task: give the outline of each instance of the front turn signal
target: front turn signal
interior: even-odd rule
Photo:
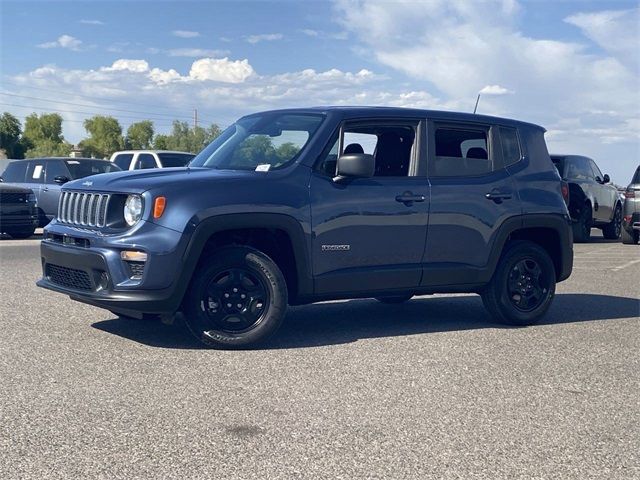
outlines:
[[[166,199],[164,196],[160,196],[155,198],[154,202],[153,215],[154,218],[157,219],[161,217],[165,209],[166,203]]]

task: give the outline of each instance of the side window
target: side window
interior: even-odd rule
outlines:
[[[599,168],[594,161],[590,160],[589,161],[590,165],[591,163],[591,168],[593,172],[594,177],[598,177],[601,181],[604,179],[604,175],[602,173]]]
[[[39,184],[44,182],[44,161],[35,161],[29,162],[28,169],[27,167],[26,183],[34,183]]]
[[[435,154],[430,171],[430,176],[475,176],[490,173],[493,169],[493,160],[488,149],[488,130],[482,129],[469,129],[453,127],[435,127]]]
[[[504,127],[500,127],[500,132],[503,160],[504,166],[509,166],[521,160],[522,154],[516,129]]]
[[[58,160],[48,160],[46,165],[45,174],[45,183],[50,184],[55,183],[55,177],[60,176],[66,177],[70,179],[70,175],[66,167],[62,161]]]
[[[154,156],[150,154],[146,154],[142,153],[144,154],[139,154],[136,164],[135,169],[149,169],[157,167],[156,161]]]
[[[119,167],[123,170],[129,170],[130,165],[133,158],[133,154],[129,153],[130,154],[119,154],[115,157],[113,162]]]
[[[3,174],[3,178],[4,182],[10,182],[21,183],[25,182],[25,178],[28,164],[28,162],[24,161],[15,161],[9,163],[5,170]]]
[[[589,160],[579,157],[575,157],[568,160],[567,174],[567,178],[578,180],[593,180],[595,176],[591,168]]]

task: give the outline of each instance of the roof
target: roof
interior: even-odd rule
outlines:
[[[178,154],[191,155],[195,155],[194,153],[181,151],[161,150],[142,149],[138,150],[123,150],[114,152],[111,156],[118,154],[122,154],[145,153],[157,153],[155,154],[161,153]]]
[[[524,125],[535,128],[545,130],[543,126],[523,121],[500,117],[462,112],[445,111],[399,107],[373,106],[314,106],[316,107],[284,109],[261,112],[257,112],[254,114],[265,113],[274,113],[278,112],[297,113],[325,113],[336,112],[341,114],[345,117],[385,116],[402,117],[432,117],[440,120],[496,123],[506,125]]]

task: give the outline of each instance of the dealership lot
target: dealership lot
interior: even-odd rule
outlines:
[[[640,478],[640,248],[597,239],[591,244],[576,245],[573,277],[559,285],[554,305],[542,325],[526,328],[505,328],[491,322],[477,295],[420,297],[402,306],[382,305],[372,300],[356,300],[293,308],[268,349],[230,352],[201,349],[179,322],[170,326],[154,322],[119,319],[106,311],[73,302],[64,296],[34,287],[40,273],[39,240],[0,240],[1,315],[0,368],[0,478],[140,477],[187,478]]]

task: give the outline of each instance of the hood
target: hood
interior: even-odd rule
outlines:
[[[183,167],[179,168],[161,168],[115,172],[95,175],[72,181],[64,185],[65,190],[77,190],[129,193],[141,193],[158,187],[165,188],[180,184],[188,184],[192,186],[197,183],[219,179],[243,179],[255,175],[254,171],[242,171],[218,170],[207,168],[194,168]]]

